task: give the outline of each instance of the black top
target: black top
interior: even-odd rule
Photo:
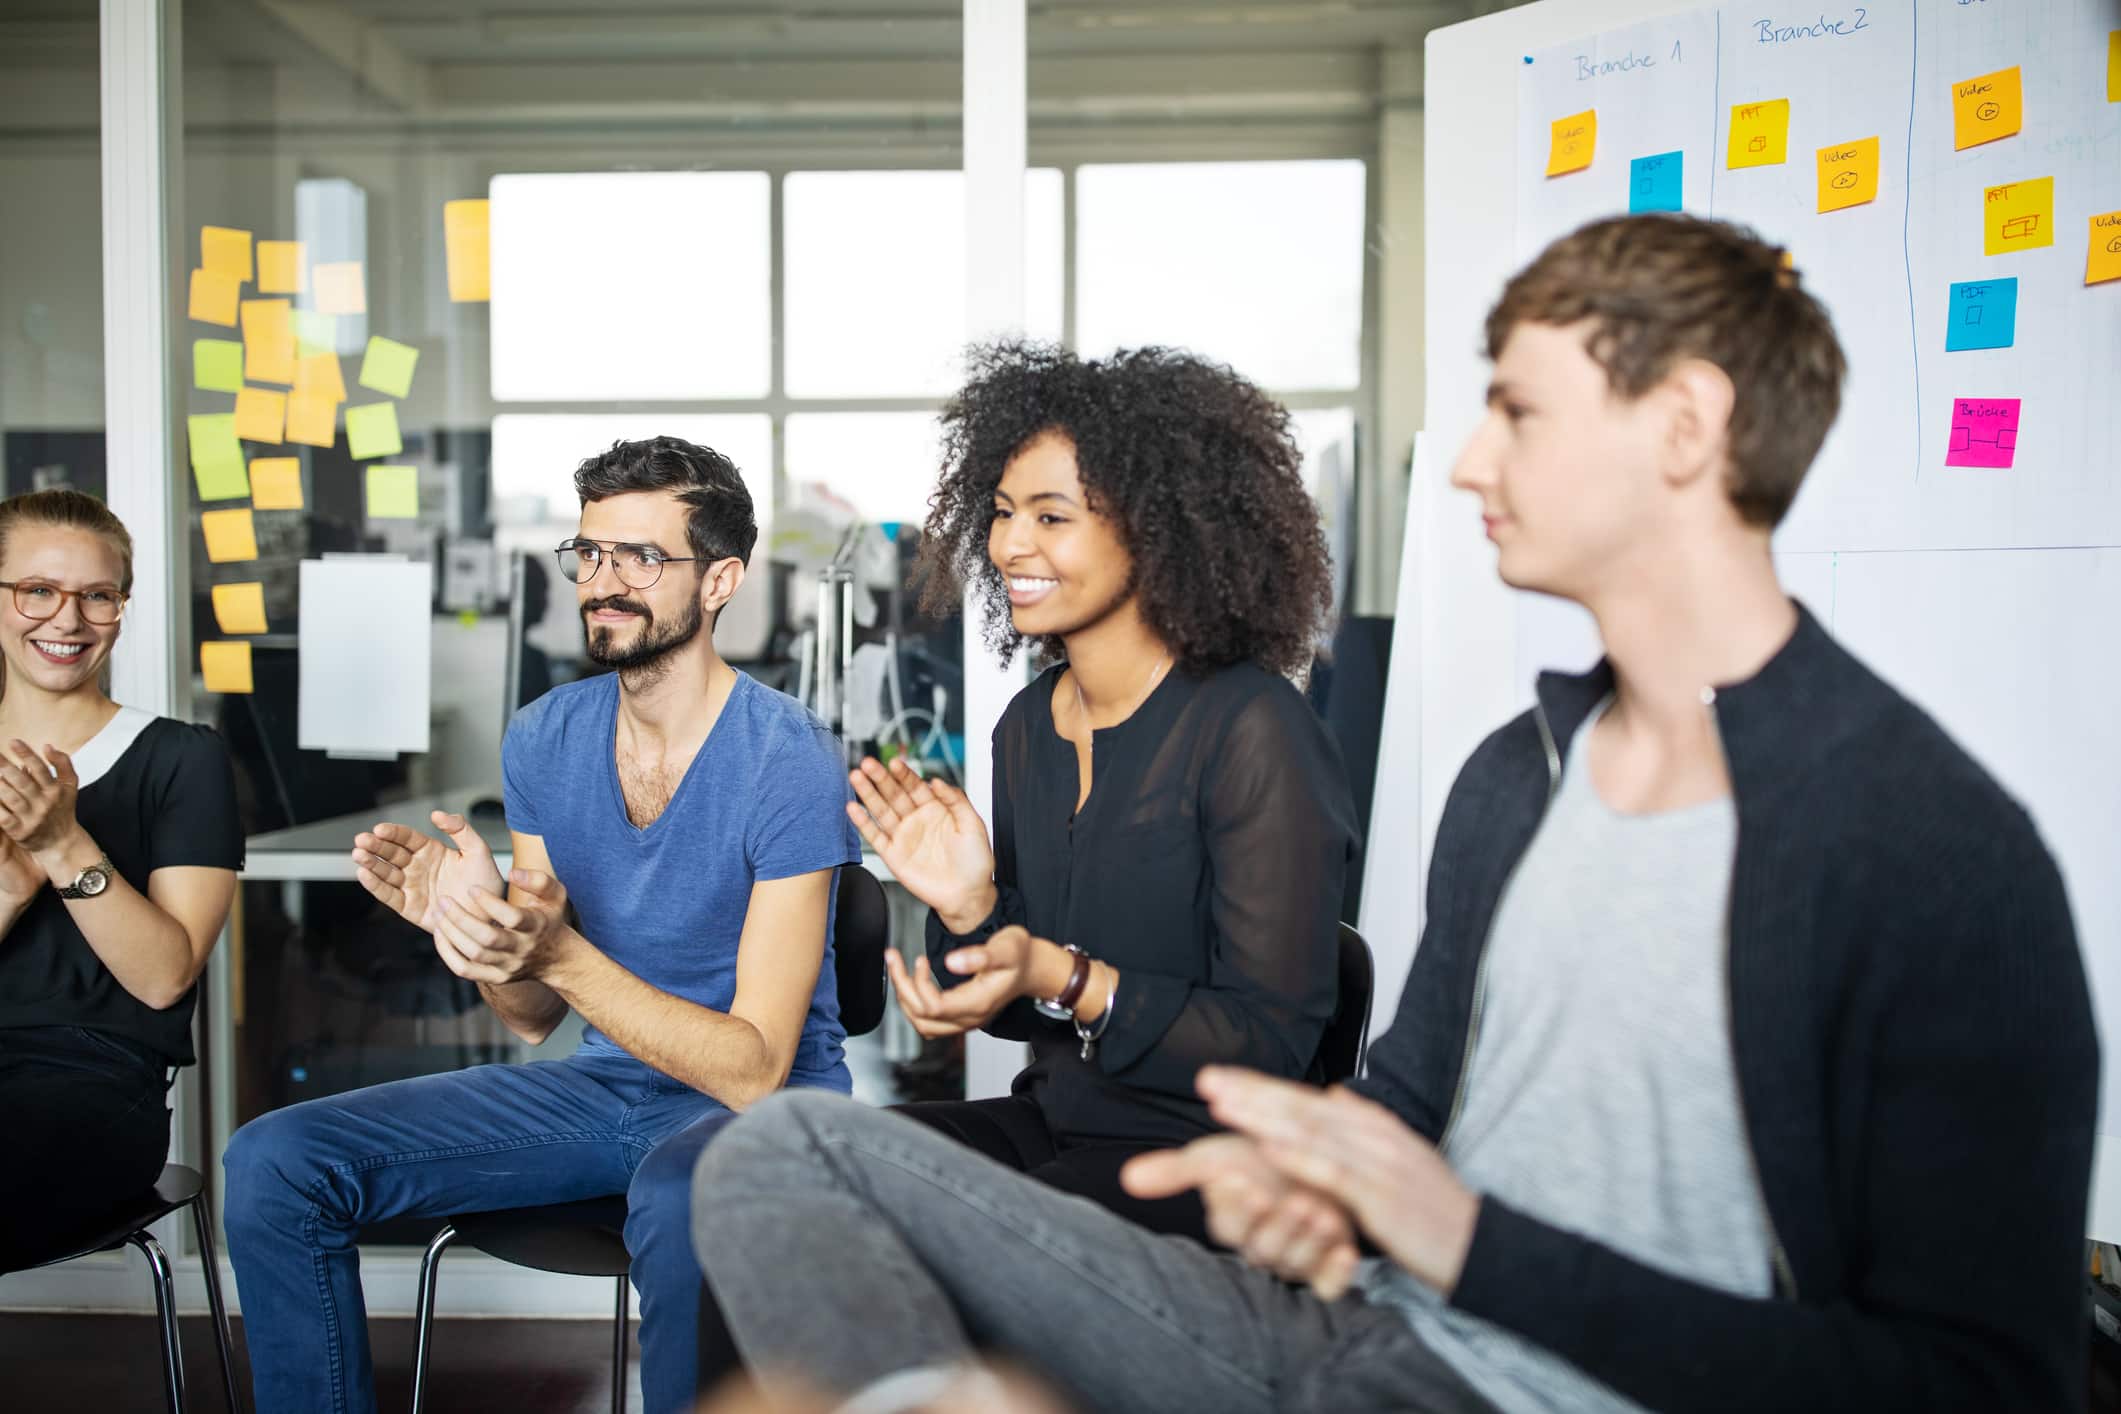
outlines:
[[[129,884],[144,895],[154,870],[185,865],[240,870],[244,850],[230,759],[217,733],[209,728],[160,717],[147,724],[107,771],[79,791],[75,816]],[[165,1011],[152,1009],[128,993],[96,956],[56,893],[47,886],[0,940],[0,1029],[69,1024],[117,1035],[178,1066],[194,1061],[190,1024],[197,987]]]
[[[1245,664],[1199,679],[1171,671],[1126,722],[1095,732],[1093,790],[1077,816],[1080,779],[1076,748],[1056,731],[1051,705],[1062,669],[1051,669],[1015,697],[994,731],[993,827],[999,903],[973,935],[953,938],[930,913],[928,954],[944,986],[960,980],[940,965],[946,952],[1012,923],[1108,962],[1122,973],[1112,1014],[1092,1062],[1082,1062],[1073,1024],[1042,1018],[1026,1000],[1012,1004],[986,1028],[1000,1038],[1030,1041],[1035,1059],[1012,1088],[1037,1098],[1057,1138],[1179,1143],[1216,1128],[1193,1089],[1201,1065],[1227,1062],[1293,1078],[1308,1075],[1337,999],[1337,931],[1345,877],[1357,832],[1341,758],[1308,703],[1286,680]]]
[[[1714,706],[1740,818],[1728,913],[1730,1021],[1741,1105],[1774,1240],[1773,1299],[1751,1299],[1699,1286],[1486,1198],[1453,1302],[1526,1336],[1650,1409],[1871,1414],[2082,1410],[2086,1398],[2082,1255],[2100,1065],[2085,976],[2060,876],[2029,818],[1932,720],[1870,673],[1803,612],[1793,639],[1750,681],[1718,691]],[[1427,923],[1392,1030],[1373,1045],[1362,1089],[1432,1140],[1446,1131],[1460,1079],[1486,935],[1509,875],[1537,829],[1566,745],[1614,681],[1604,665],[1584,677],[1542,676],[1537,707],[1484,741],[1457,778],[1439,827],[1428,885]]]

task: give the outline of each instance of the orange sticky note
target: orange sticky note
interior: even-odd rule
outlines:
[[[1591,109],[1552,122],[1550,126],[1550,153],[1545,175],[1551,177],[1589,168],[1594,158],[1597,126],[1596,109]]]
[[[304,505],[299,459],[293,456],[251,459],[249,469],[253,509],[302,509]]]
[[[240,439],[277,445],[283,442],[287,396],[277,391],[246,386],[236,396],[234,413],[236,434]]]
[[[248,641],[210,641],[201,643],[201,665],[206,691],[223,694],[249,694],[253,692],[251,645]]]
[[[1872,137],[1817,149],[1818,211],[1823,213],[1872,202],[1877,197],[1880,163],[1880,138]]]
[[[453,302],[481,302],[490,299],[490,202],[485,199],[466,199],[444,202],[444,217],[449,297]]]
[[[2090,216],[2085,284],[2092,284],[2121,279],[2121,210]]]
[[[201,521],[209,560],[216,563],[247,561],[257,558],[257,552],[252,509],[246,508],[202,512]]]
[[[338,400],[298,391],[290,397],[287,408],[286,435],[288,441],[321,448],[330,448],[335,442]]]
[[[245,375],[249,380],[287,384],[294,378],[295,342],[290,315],[291,305],[286,299],[242,300],[241,310],[245,356]]]
[[[2023,97],[2021,68],[2012,67],[1951,84],[1956,151],[2017,134],[2022,129]]]
[[[313,270],[314,292],[314,306],[317,312],[332,315],[358,315],[366,312],[365,280],[362,263],[358,262],[320,263]]]
[[[297,241],[259,241],[256,246],[257,282],[260,293],[301,293],[306,287],[305,244]]]
[[[340,360],[335,353],[321,353],[300,356],[297,360],[292,388],[296,394],[323,397],[335,402],[345,401],[346,392]]]
[[[212,585],[213,609],[220,631],[227,634],[261,634],[268,631],[265,613],[262,581]]]
[[[2054,180],[2051,176],[1985,188],[1984,198],[1984,251],[1991,256],[2053,245]]]
[[[252,279],[252,232],[211,226],[201,228],[201,267],[232,278],[240,284]]]
[[[1727,149],[1727,169],[1734,169],[1783,164],[1786,160],[1790,110],[1789,99],[1784,98],[1734,106],[1731,110]]]
[[[241,282],[231,276],[202,268],[191,271],[188,314],[191,320],[232,327],[238,323]]]

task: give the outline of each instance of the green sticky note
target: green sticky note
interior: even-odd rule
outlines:
[[[291,313],[291,324],[297,343],[297,353],[304,355],[337,351],[337,316],[299,308]]]
[[[419,356],[417,349],[380,336],[372,336],[369,341],[358,378],[359,385],[401,399],[409,396],[415,366]]]
[[[394,403],[380,403],[348,407],[344,413],[350,455],[357,460],[399,454],[403,449]]]
[[[390,518],[409,519],[417,518],[419,511],[416,467],[408,465],[372,465],[366,469],[366,512],[370,519]]]
[[[188,418],[190,457],[201,500],[211,501],[244,498],[250,494],[246,465],[236,433],[233,413],[193,415]]]
[[[194,342],[194,388],[233,393],[240,392],[243,386],[243,345],[239,341],[204,339]]]

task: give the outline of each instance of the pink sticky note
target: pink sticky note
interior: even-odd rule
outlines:
[[[2021,399],[1967,399],[1954,399],[1952,426],[1946,465],[1955,467],[2008,468],[2012,466],[2019,423]]]

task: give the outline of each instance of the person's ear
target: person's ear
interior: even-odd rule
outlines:
[[[734,596],[745,577],[746,567],[740,559],[728,558],[712,564],[708,573],[702,576],[700,601],[703,612],[712,617]]]
[[[1663,461],[1665,478],[1676,486],[1688,485],[1707,475],[1720,480],[1729,461],[1730,422],[1736,393],[1728,373],[1704,358],[1682,359],[1666,376],[1659,391],[1668,411]]]

